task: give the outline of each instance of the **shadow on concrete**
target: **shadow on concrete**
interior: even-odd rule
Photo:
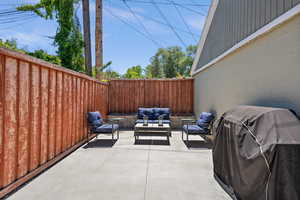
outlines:
[[[117,141],[118,140],[106,139],[96,139],[92,141],[91,141],[87,144],[84,146],[83,147],[84,149],[91,148],[110,148],[114,146],[114,145]]]
[[[185,140],[184,143],[187,147],[187,148],[202,149],[212,149],[212,143],[205,141],[199,141],[193,140],[191,141],[190,139],[189,144],[189,146]]]
[[[170,142],[167,140],[158,140],[146,139],[148,140],[144,139],[140,139],[136,140],[134,144],[137,145],[163,145],[170,146]]]

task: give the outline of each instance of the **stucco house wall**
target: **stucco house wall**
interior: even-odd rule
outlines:
[[[233,52],[211,66],[194,75],[195,80],[194,95],[194,110],[197,115],[203,111],[212,111],[216,113],[218,117],[223,113],[237,105],[254,105],[280,107],[294,109],[300,116],[300,13],[284,23],[278,26],[269,32],[259,37]]]

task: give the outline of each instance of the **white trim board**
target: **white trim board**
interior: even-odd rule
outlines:
[[[194,76],[212,66],[226,56],[237,50],[248,43],[260,36],[270,31],[274,28],[281,24],[300,13],[300,4],[299,4],[283,14],[264,26],[249,36],[239,42],[219,56],[215,58],[205,65],[199,69],[195,71],[196,67],[197,67],[200,56],[203,49],[205,40],[206,40],[207,34],[202,36],[201,37],[201,41],[204,43],[199,43],[198,49],[197,52],[193,65],[191,72],[191,75]],[[209,24],[207,28],[211,27],[210,26]],[[211,24],[212,20],[212,18],[210,22]]]
[[[210,27],[212,23],[213,18],[219,2],[219,0],[213,0],[211,5],[207,16],[205,22],[205,24],[202,31],[200,41],[199,41],[197,50],[195,58],[190,73],[192,77],[193,73],[193,72],[196,68],[198,64],[198,62],[202,53],[203,48],[210,29]]]

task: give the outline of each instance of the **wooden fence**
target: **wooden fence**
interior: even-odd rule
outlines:
[[[193,113],[193,79],[162,80],[158,79],[159,80],[114,80],[110,81],[109,86],[109,113],[132,113],[137,112],[138,107],[167,107],[171,108],[173,114]]]
[[[103,83],[98,82],[83,74],[77,73],[19,53],[0,48],[0,199],[6,194],[47,167],[52,164],[83,143],[86,137],[87,131],[85,116],[86,111],[99,110],[105,115],[108,113],[108,85]]]
[[[109,84],[99,82],[85,75],[45,62],[41,60],[5,49],[0,48],[0,199],[5,195],[24,183],[74,150],[85,142],[87,131],[87,127],[85,114],[89,111],[99,110],[106,117],[108,113],[129,113],[136,112],[139,107],[170,107],[173,114],[193,113],[193,79],[171,80],[112,80]]]

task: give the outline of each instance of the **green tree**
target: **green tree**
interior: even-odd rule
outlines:
[[[147,78],[153,78],[152,67],[152,65],[150,64],[147,66],[146,67],[144,70],[146,79]]]
[[[2,41],[4,40],[0,39],[0,47],[6,48],[12,50],[17,51],[22,53],[26,53],[26,51],[22,49],[18,48],[17,44],[17,40],[15,39],[8,40]]]
[[[132,79],[136,79],[145,77],[143,75],[143,71],[141,66],[139,65],[138,65],[127,69],[127,71],[123,76],[123,78]]]
[[[109,62],[105,64],[100,68],[96,68],[96,66],[93,66],[92,69],[92,77],[96,78],[98,73],[99,75],[100,73],[100,82],[101,80],[106,78],[106,74],[105,70],[109,69],[110,65],[111,67],[112,61],[109,61]]]
[[[108,69],[105,73],[105,78],[108,79],[116,79],[121,77],[119,73],[110,69]]]
[[[151,64],[147,66],[145,70],[147,79],[148,78],[164,78],[185,77],[189,77],[190,75],[189,73],[193,62],[197,47],[192,45],[187,47],[186,51],[182,51],[181,47],[176,46],[167,48],[162,48],[158,49],[157,53],[150,59]]]
[[[23,53],[46,61],[50,62],[54,64],[60,65],[61,63],[61,61],[59,57],[55,55],[51,55],[49,54],[45,51],[41,49],[37,50],[36,50],[33,52],[28,51],[24,49],[18,47],[17,42],[17,40],[15,39],[8,40],[4,41],[0,39],[0,47],[8,48],[9,49]]]
[[[195,45],[192,45],[188,46],[186,50],[185,57],[186,58],[182,59],[180,64],[182,67],[182,69],[181,74],[186,77],[189,77],[190,75],[190,73],[194,60],[197,50],[197,46]]]
[[[57,53],[61,61],[61,63],[64,67],[72,69],[76,71],[84,71],[84,66],[83,47],[84,45],[82,35],[78,18],[76,15],[76,11],[75,6],[77,6],[80,0],[40,0],[40,2],[36,4],[32,5],[24,5],[17,8],[18,10],[25,11],[32,11],[41,17],[47,19],[51,19],[55,18],[59,25],[56,34],[54,38],[54,45],[58,47]]]
[[[157,53],[150,59],[151,64],[146,67],[146,76],[149,78],[163,78],[164,76],[163,69],[163,65],[162,60],[164,60],[160,57],[162,57],[164,53],[164,49],[159,49]]]
[[[49,62],[59,65],[61,65],[61,61],[58,56],[51,55],[49,54],[45,51],[41,49],[37,50],[33,51],[35,52],[27,52],[27,54],[37,58],[42,59]]]

